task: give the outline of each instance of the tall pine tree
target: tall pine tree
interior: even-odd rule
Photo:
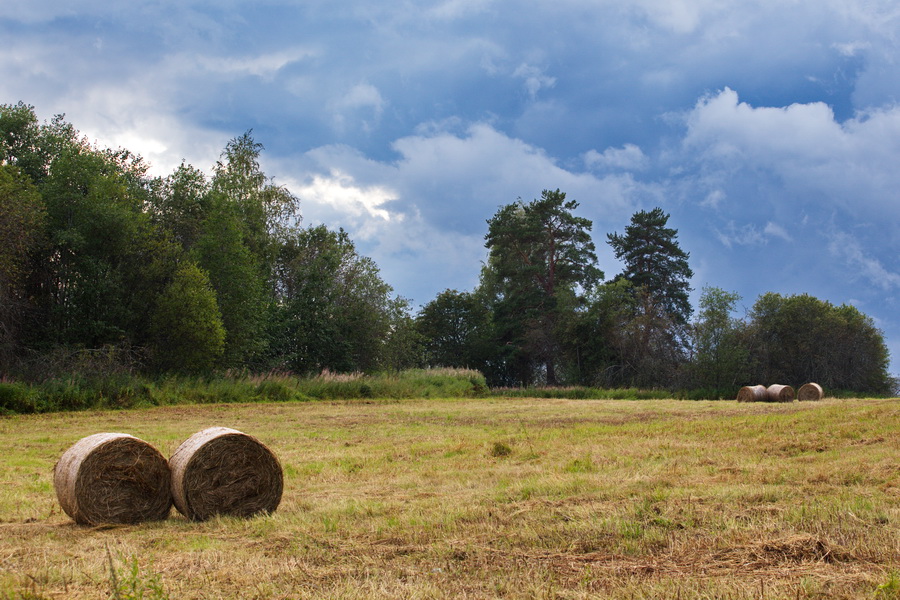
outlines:
[[[666,226],[670,215],[657,207],[650,211],[639,211],[632,216],[630,225],[626,226],[624,236],[617,233],[608,234],[608,242],[613,249],[617,259],[625,261],[625,269],[619,277],[630,281],[636,290],[642,290],[674,321],[680,325],[686,325],[692,312],[689,296],[691,290],[689,280],[694,275],[688,263],[689,253],[682,250],[677,241],[677,230]]]
[[[584,291],[592,288],[603,275],[596,266],[595,248],[590,235],[592,221],[572,214],[579,204],[573,200],[566,200],[566,194],[558,190],[543,190],[541,198],[526,204],[521,201],[501,207],[488,222],[489,230],[486,236],[486,246],[490,251],[489,265],[497,279],[500,294],[495,314],[503,343],[517,349],[519,357],[512,357],[523,366],[521,379],[532,379],[525,371],[529,363],[542,366],[547,385],[558,384],[557,366],[560,349],[561,322],[574,297],[577,304]]]

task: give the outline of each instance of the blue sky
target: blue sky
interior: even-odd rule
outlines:
[[[249,129],[264,146],[263,169],[300,197],[304,223],[346,228],[362,253],[375,258],[387,283],[418,307],[446,288],[471,289],[477,284],[487,220],[501,205],[558,188],[580,202],[579,214],[592,220],[602,270],[611,278],[621,270],[606,242],[606,233],[623,230],[633,212],[658,206],[669,212],[694,270],[695,297],[705,285],[738,292],[746,309],[764,292],[808,293],[837,304],[851,303],[873,317],[886,334],[897,373],[900,355],[900,196],[900,7],[895,0],[786,0],[735,2],[716,0],[616,0],[533,2],[465,0],[391,2],[345,1],[134,0],[130,2],[15,0],[0,5],[0,103],[31,103],[43,119],[61,112],[89,138],[142,153],[157,174],[167,174],[183,160],[209,172],[227,141]]]

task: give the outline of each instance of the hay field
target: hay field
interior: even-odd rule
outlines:
[[[900,598],[900,400],[834,400],[787,404],[671,401],[525,400],[489,399],[216,405],[26,416],[0,420],[0,598],[674,598],[782,599]],[[59,508],[52,486],[52,465],[71,444],[90,433],[127,432],[154,444],[167,458],[190,434],[217,424],[253,434],[274,451],[284,466],[284,496],[276,514],[253,519],[219,518],[192,524],[175,512],[163,522],[90,528],[75,525]]]

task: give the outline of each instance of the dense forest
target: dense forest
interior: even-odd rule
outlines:
[[[491,386],[546,385],[626,386],[701,391],[711,397],[733,394],[742,384],[819,382],[826,387],[864,393],[889,393],[892,388],[885,340],[870,318],[849,305],[836,306],[807,295],[761,294],[745,318],[734,317],[739,296],[714,287],[703,288],[696,314],[689,299],[692,270],[666,213],[659,208],[635,213],[622,233],[609,233],[605,239],[625,269],[608,280],[598,267],[591,222],[575,214],[579,204],[558,190],[545,190],[539,199],[502,205],[488,223],[479,285],[472,291],[445,290],[415,313],[409,301],[395,294],[372,260],[359,254],[345,230],[301,225],[300,200],[261,171],[259,160],[263,147],[248,132],[228,142],[210,174],[184,163],[167,177],[151,177],[143,160],[125,149],[97,148],[61,116],[41,123],[31,105],[0,105],[0,379],[34,380],[89,369],[147,374],[280,371],[297,374],[388,371],[423,366],[465,367],[481,371]]]

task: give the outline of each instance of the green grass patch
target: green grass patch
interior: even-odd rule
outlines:
[[[122,409],[172,405],[269,402],[301,402],[316,400],[441,398],[479,397],[488,394],[484,378],[478,371],[459,369],[417,369],[402,372],[369,375],[324,373],[318,376],[303,378],[280,374],[199,377],[167,376],[154,379],[133,375],[118,375],[106,377],[70,376],[37,383],[13,382],[0,383],[0,414],[28,414],[101,409]]]

